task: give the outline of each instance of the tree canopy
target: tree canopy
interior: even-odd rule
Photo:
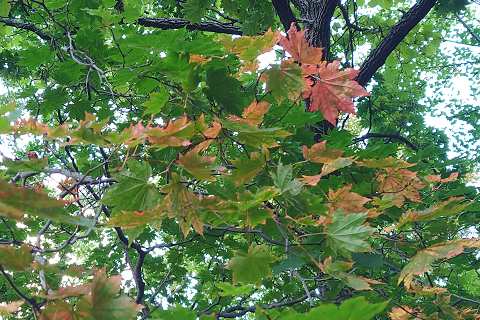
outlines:
[[[4,319],[266,319],[479,319],[480,291],[477,190],[472,184],[476,178],[478,154],[474,146],[480,137],[476,81],[479,77],[480,28],[478,3],[466,0],[270,0],[0,0],[0,76],[4,89],[0,99],[0,219],[0,313]],[[469,101],[451,92],[459,78],[471,80]],[[452,124],[446,131],[426,124],[426,117],[443,116]]]

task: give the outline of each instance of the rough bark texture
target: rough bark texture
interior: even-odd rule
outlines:
[[[324,47],[324,60],[329,61],[330,59],[330,24],[336,7],[338,2],[337,0],[292,0],[292,2],[299,11],[303,24],[304,28],[309,30],[306,33],[306,37],[310,45],[316,47]]]

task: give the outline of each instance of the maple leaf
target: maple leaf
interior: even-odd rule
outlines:
[[[319,163],[327,163],[337,159],[345,152],[337,149],[326,149],[326,141],[322,141],[315,144],[309,149],[305,144],[302,148],[303,154],[306,159],[312,162]]]
[[[213,170],[208,167],[214,164],[216,157],[198,156],[198,149],[194,149],[184,154],[186,155],[179,154],[177,162],[179,166],[183,168],[194,176],[198,180],[210,181],[215,182],[216,178],[212,176]]]
[[[41,320],[57,320],[61,319],[70,320],[74,320],[78,319],[76,313],[73,309],[73,306],[63,301],[52,302],[47,304],[41,316]],[[86,319],[95,319],[91,316],[86,318]],[[84,320],[85,318],[79,318]]]
[[[333,210],[336,210],[342,207],[346,215],[347,214],[366,211],[367,209],[362,206],[371,200],[371,199],[362,196],[354,192],[350,192],[352,185],[349,185],[339,189],[335,192],[331,189],[329,189],[329,199],[332,203],[330,204]]]
[[[247,144],[255,147],[259,147],[263,146],[269,148],[278,146],[280,144],[278,142],[291,135],[291,133],[281,129],[273,128],[259,129],[258,126],[252,125],[247,123],[241,122],[222,121],[220,120],[224,127],[234,132],[238,133],[237,139],[241,143]]]
[[[34,259],[31,253],[29,246],[24,244],[17,249],[12,246],[4,246],[0,247],[0,265],[4,268],[8,270],[15,271],[21,271],[26,269],[33,263]]]
[[[232,284],[225,282],[218,282],[213,284],[215,285],[215,286],[224,291],[220,292],[219,291],[219,296],[226,296],[233,295],[240,296],[244,294],[250,293],[253,291],[253,287],[249,286],[250,285],[238,286],[233,286]]]
[[[324,163],[321,174],[325,176],[339,169],[349,166],[353,163],[353,157],[349,157],[347,158],[338,158]]]
[[[397,159],[391,156],[387,158],[377,159],[364,159],[364,161],[354,161],[360,166],[362,166],[370,168],[406,168],[411,167],[417,165],[414,163],[409,163],[402,159]]]
[[[352,98],[366,96],[370,95],[363,87],[353,80],[358,73],[358,71],[351,68],[339,71],[340,61],[338,60],[318,68],[319,75],[316,79],[316,83],[310,88],[303,92],[303,98],[310,98],[310,106],[309,111],[314,112],[320,109],[326,120],[336,126],[336,121],[340,111],[352,114],[356,114]]]
[[[60,222],[78,225],[83,225],[88,227],[92,227],[91,223],[87,218],[70,216],[64,207],[69,202],[54,199],[46,194],[29,188],[19,187],[9,183],[0,178],[0,216],[11,218],[21,221],[25,220],[25,214]]]
[[[8,315],[9,314],[18,311],[20,307],[24,304],[25,301],[21,300],[19,301],[15,301],[7,303],[4,303],[0,304],[0,314]]]
[[[200,219],[200,214],[197,210],[198,197],[194,194],[192,190],[187,190],[184,185],[180,181],[180,177],[177,173],[172,173],[170,183],[162,188],[162,191],[166,192],[167,194],[163,202],[167,204],[169,214],[169,218],[176,218],[184,236],[186,238],[190,231],[191,225],[197,233],[203,234],[203,223]]]
[[[236,185],[238,186],[251,180],[255,177],[258,172],[260,172],[265,165],[269,154],[268,149],[262,148],[262,153],[256,152],[252,152],[249,159],[241,159],[232,160],[232,164],[237,168],[232,171],[232,177]]]
[[[242,221],[244,228],[253,229],[256,225],[261,224],[265,224],[267,219],[273,218],[274,214],[274,209],[269,208],[265,206],[264,202],[270,200],[277,195],[275,188],[271,187],[264,187],[257,190],[258,191],[254,195],[248,190],[243,193],[238,195],[238,201],[237,205],[238,211],[237,220]]]
[[[372,290],[370,284],[382,284],[381,282],[374,280],[351,274],[346,273],[354,264],[354,262],[350,262],[338,261],[332,262],[332,257],[328,257],[330,258],[325,259],[322,269],[324,272],[341,281],[352,288],[356,290]]]
[[[245,108],[243,114],[243,119],[235,116],[230,116],[229,120],[236,122],[244,122],[253,125],[258,125],[262,123],[265,115],[268,111],[270,107],[269,103],[265,101],[259,103],[254,101],[248,106],[250,107]]]
[[[75,297],[91,293],[92,289],[92,287],[91,283],[85,283],[87,284],[83,284],[75,286],[60,287],[57,291],[52,294],[44,295],[46,294],[38,294],[38,296],[46,299],[49,300],[63,299],[71,297]]]
[[[111,320],[130,319],[137,315],[138,311],[145,307],[139,304],[138,304],[131,298],[125,295],[118,296],[122,279],[121,276],[114,276],[107,278],[106,269],[104,266],[93,278],[92,283],[92,290],[91,295],[84,296],[77,305],[77,312],[81,313],[85,313],[93,315],[94,319]]]
[[[333,222],[328,224],[324,229],[328,245],[332,248],[333,251],[342,255],[348,258],[350,258],[352,252],[371,252],[372,250],[368,243],[364,240],[373,233],[375,229],[371,227],[363,225],[367,217],[367,213],[352,213],[345,216],[342,208],[340,208],[332,214]]]
[[[233,284],[241,283],[245,285],[252,284],[259,288],[262,282],[262,278],[273,276],[269,265],[277,260],[277,258],[269,252],[265,250],[266,248],[265,244],[262,245],[250,246],[247,253],[241,250],[234,250],[235,257],[230,260],[225,268],[233,271]]]
[[[127,229],[145,225],[155,223],[155,228],[161,227],[161,221],[166,218],[166,214],[164,210],[168,207],[165,203],[162,203],[157,205],[155,209],[148,211],[149,210],[139,211],[123,211],[114,210],[111,215],[108,221],[104,222],[103,225],[109,227],[122,227],[122,229]]]
[[[305,184],[312,186],[316,186],[321,179],[322,175],[323,174],[317,174],[319,175],[312,176],[308,176],[304,175],[300,178],[298,178],[299,181]]]
[[[305,32],[308,30],[305,30],[298,32],[295,23],[292,23],[289,30],[287,32],[289,38],[283,37],[280,38],[279,43],[292,57],[294,59],[302,64],[322,65],[323,61],[323,48],[318,48],[310,46],[307,41],[305,37]]]
[[[455,215],[463,211],[470,203],[461,204],[457,202],[463,199],[462,197],[453,197],[448,200],[443,202],[436,203],[428,208],[424,210],[417,211],[413,211],[409,210],[403,218],[402,216],[401,223],[404,219],[409,222],[414,221],[426,221],[441,217],[443,217]]]
[[[282,60],[279,65],[272,65],[271,68],[266,70],[261,78],[266,81],[266,86],[265,90],[272,93],[278,103],[282,103],[285,99],[289,99],[295,101],[299,98],[304,88],[304,78],[302,69],[299,65],[294,63],[293,60]]]
[[[400,308],[401,307],[392,307],[392,311],[387,313],[392,320],[406,320],[410,319],[410,318],[413,313],[413,308],[404,305]]]
[[[297,195],[301,192],[302,187],[302,183],[296,180],[292,180],[293,173],[293,169],[292,165],[285,166],[280,162],[277,167],[276,173],[271,173],[272,178],[275,186],[287,197],[291,197]]]
[[[406,288],[410,288],[411,286],[414,275],[420,275],[428,271],[435,260],[440,259],[449,259],[462,253],[465,248],[478,247],[480,246],[480,241],[477,239],[456,239],[454,240],[438,243],[437,243],[417,253],[403,269],[400,274],[398,284],[399,284],[403,281]]]
[[[243,36],[233,39],[229,38],[229,39],[224,38],[219,41],[224,44],[225,48],[231,52],[237,54],[240,59],[246,61],[251,61],[255,59],[260,55],[267,52],[271,51],[273,46],[279,41],[282,37],[279,30],[272,32],[269,28],[264,34],[257,36]]]
[[[195,126],[193,122],[189,122],[186,115],[176,121],[168,121],[164,127],[150,127],[146,132],[150,143],[155,147],[161,149],[165,148],[169,146],[177,147],[182,146],[187,146],[192,143],[188,140],[195,134]]]
[[[117,206],[117,209],[130,211],[139,210],[152,210],[160,203],[161,199],[160,193],[156,186],[149,181],[152,171],[148,162],[142,162],[128,158],[127,165],[129,170],[124,169],[117,173],[111,173],[117,182],[109,187],[105,192],[101,201],[101,203],[111,206]]]
[[[113,144],[124,144],[130,147],[134,147],[142,143],[145,137],[144,133],[146,129],[140,121],[138,123],[129,127],[125,129],[120,133],[114,131],[111,132],[104,138]]]

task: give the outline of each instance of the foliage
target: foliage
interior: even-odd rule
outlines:
[[[0,252],[1,316],[6,319],[212,319],[223,318],[266,319],[478,319],[478,214],[477,189],[468,185],[475,171],[477,153],[467,145],[478,138],[477,107],[473,104],[463,106],[427,91],[426,86],[446,89],[457,72],[476,80],[478,60],[472,47],[480,45],[475,2],[442,0],[397,1],[229,0],[116,0],[42,1],[0,1],[1,64],[0,77],[7,92],[0,96],[1,161],[0,166]],[[425,125],[424,117],[442,101],[448,118],[462,122],[471,134],[452,128],[457,145],[449,146],[445,132]],[[440,46],[444,38],[466,44],[451,58]],[[461,157],[447,156],[448,151],[456,151]],[[274,51],[276,58],[266,59]]]

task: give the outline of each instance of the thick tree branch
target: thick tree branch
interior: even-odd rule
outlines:
[[[428,14],[437,1],[438,0],[419,0],[415,5],[411,7],[396,24],[392,27],[387,35],[369,55],[362,66],[359,73],[355,79],[360,85],[365,86],[378,69],[383,66],[387,58],[390,54],[416,25]]]
[[[6,18],[0,18],[0,23],[17,28],[34,32],[36,34],[42,39],[47,41],[51,41],[53,38],[44,31],[36,26],[32,24],[26,23],[18,20]]]
[[[200,24],[191,24],[189,21],[178,18],[156,18],[140,17],[137,22],[138,24],[146,27],[150,27],[164,29],[179,29],[185,27],[189,30],[195,30],[229,34],[242,35],[242,32],[239,25],[235,25],[230,23],[214,22],[203,22]]]
[[[289,1],[290,0],[272,0],[272,3],[284,27],[285,31],[289,30],[292,23],[296,23],[297,30],[301,30],[301,29],[297,21],[297,19],[290,6]]]
[[[353,139],[352,142],[355,143],[365,140],[369,138],[377,137],[378,138],[387,138],[399,140],[403,142],[410,147],[413,151],[418,151],[418,148],[412,143],[404,137],[396,134],[382,133],[368,133],[360,137]]]

